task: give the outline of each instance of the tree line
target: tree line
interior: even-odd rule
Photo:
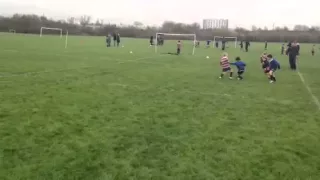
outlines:
[[[69,34],[76,35],[106,36],[109,33],[115,32],[120,33],[122,37],[126,37],[147,38],[153,35],[154,36],[157,32],[187,34],[196,34],[198,40],[212,40],[213,36],[236,37],[240,40],[277,42],[283,42],[297,40],[300,42],[313,43],[320,43],[320,27],[309,27],[305,25],[296,25],[291,31],[286,27],[274,27],[271,31],[267,27],[261,28],[254,26],[249,30],[244,28],[238,27],[235,29],[230,30],[220,29],[202,29],[198,23],[187,24],[168,21],[164,22],[161,27],[146,26],[145,28],[141,22],[135,22],[131,25],[120,25],[105,23],[101,20],[97,19],[93,24],[91,16],[84,15],[78,18],[72,17],[65,20],[55,20],[42,16],[27,14],[14,14],[12,17],[6,17],[0,16],[0,31],[7,32],[11,29],[13,29],[18,33],[38,34],[41,27],[45,27],[60,28],[64,30],[68,30]]]

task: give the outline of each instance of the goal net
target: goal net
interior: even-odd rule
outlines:
[[[42,37],[45,30],[46,32],[48,31],[49,33],[47,34],[55,35],[53,34],[58,34],[60,37],[61,39],[63,36],[63,29],[59,28],[55,28],[41,27],[40,32],[40,37]],[[68,44],[68,32],[66,29],[65,34],[65,48],[67,48]]]
[[[216,46],[217,44],[220,48],[222,43],[224,40],[225,42],[226,47],[229,47],[234,46],[236,49],[237,45],[237,37],[228,37],[218,36],[214,36],[213,42],[213,46],[216,47],[218,46]]]
[[[49,34],[53,35],[57,34],[61,36],[59,37],[62,38],[63,34],[63,30],[60,28],[53,28],[45,27],[41,27],[40,30],[40,37],[44,36],[43,35],[43,33],[44,31],[48,33]]]
[[[190,54],[194,55],[195,54],[195,50],[196,34],[179,34],[161,33],[156,33],[155,40],[155,52],[158,53],[170,53],[175,54],[177,50],[177,44],[179,40],[181,44],[181,54]]]
[[[17,32],[13,29],[9,29],[9,33],[11,33],[15,34]]]

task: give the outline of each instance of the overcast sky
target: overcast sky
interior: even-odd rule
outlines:
[[[32,13],[42,15],[42,14],[55,19],[65,19],[70,16],[91,15],[94,19],[99,18],[104,19],[104,22],[120,23],[131,23],[134,21],[139,21],[149,25],[161,25],[163,21],[168,20],[179,22],[188,23],[197,22],[202,24],[202,19],[213,19],[218,18],[229,19],[229,23],[232,28],[238,26],[249,28],[253,25],[260,27],[266,26],[271,29],[273,25],[278,26],[286,26],[291,27],[295,24],[316,25],[320,26],[320,13],[319,9],[320,5],[320,0],[226,0],[0,0],[0,14],[5,15],[10,15],[14,13]]]

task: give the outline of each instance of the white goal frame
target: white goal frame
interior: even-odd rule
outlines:
[[[164,33],[156,33],[155,40],[155,53],[157,53],[157,48],[158,44],[157,39],[158,41],[158,35],[162,35],[173,36],[182,36],[189,37],[193,37],[193,46],[192,55],[196,54],[195,53],[196,39],[196,34],[180,34]]]
[[[214,48],[215,46],[216,40],[217,38],[224,39],[222,38],[229,39],[235,39],[235,49],[237,46],[237,37],[228,37],[218,36],[214,36],[213,45]]]
[[[60,38],[64,37],[63,36],[63,29],[59,28],[55,28],[41,27],[40,32],[40,36],[41,38],[43,34],[43,30],[46,29],[51,30],[55,30],[60,31]],[[68,37],[69,33],[68,35],[68,30],[66,30],[65,39],[65,50],[68,46]]]
[[[9,29],[9,33],[11,33],[16,34],[16,30],[12,29]]]
[[[40,37],[44,36],[43,35],[43,30],[49,30],[60,31],[60,38],[62,38],[63,34],[63,30],[60,28],[53,28],[45,27],[41,27],[40,30]]]

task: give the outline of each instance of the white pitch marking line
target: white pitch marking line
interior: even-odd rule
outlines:
[[[320,103],[318,99],[313,93],[311,89],[307,83],[306,82],[302,74],[298,71],[297,72],[298,76],[299,74],[300,79],[307,90],[312,98],[315,104],[318,108],[319,112],[320,110]]]

